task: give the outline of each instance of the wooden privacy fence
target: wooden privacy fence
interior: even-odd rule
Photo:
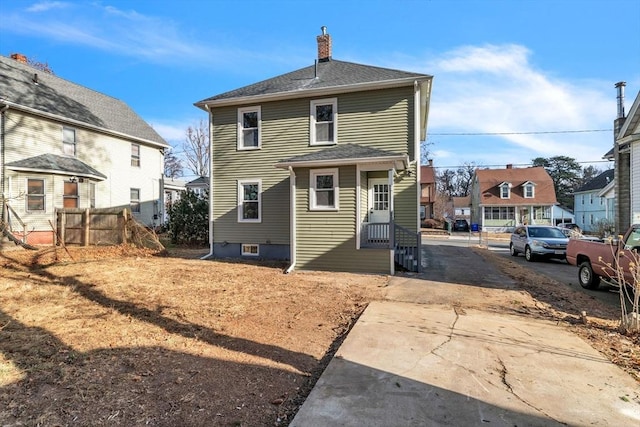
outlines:
[[[65,208],[56,210],[56,243],[73,244],[86,246],[91,245],[114,245],[127,243],[129,234],[128,226],[130,215],[128,209],[118,208],[88,209],[72,208]]]

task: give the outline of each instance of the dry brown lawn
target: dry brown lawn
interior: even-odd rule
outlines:
[[[70,248],[70,254],[60,249],[0,252],[0,426],[98,426],[102,425],[207,426],[287,426],[350,327],[371,300],[382,298],[388,277],[339,273],[303,273],[283,274],[284,265],[194,260],[208,250],[177,251],[161,256],[153,251],[121,247]],[[568,324],[632,375],[640,370],[640,339],[618,335],[610,310],[563,292],[562,287],[544,286],[543,279],[529,283],[514,264],[478,249],[488,260],[520,282],[524,290],[542,301],[530,309],[531,316],[553,317]],[[572,313],[585,306],[591,317],[588,325],[582,324]],[[563,310],[543,302],[552,300],[580,305]]]

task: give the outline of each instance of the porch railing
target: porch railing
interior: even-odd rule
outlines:
[[[403,268],[409,271],[416,272],[420,271],[421,262],[420,258],[421,250],[421,235],[394,223],[364,223],[361,232],[361,248],[393,249],[395,262]]]

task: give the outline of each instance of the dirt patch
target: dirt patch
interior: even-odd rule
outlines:
[[[287,426],[344,336],[369,302],[383,297],[389,278],[383,276],[336,273],[304,273],[282,274],[285,264],[264,264],[198,260],[207,249],[173,249],[163,257],[153,251],[120,246],[52,250],[0,252],[0,426],[123,425],[188,426]],[[531,272],[482,249],[473,249],[517,281],[521,289],[534,297],[523,299],[516,309],[532,316],[557,319],[568,324],[595,347],[640,380],[640,339],[617,334],[616,311],[541,276],[531,280]],[[514,309],[498,302],[485,305],[485,309],[509,311]],[[583,325],[579,313],[586,309],[589,323]]]

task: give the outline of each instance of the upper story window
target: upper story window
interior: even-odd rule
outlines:
[[[523,188],[524,198],[534,198],[535,196],[535,184],[531,182],[525,182],[527,183],[523,184]]]
[[[337,143],[337,98],[326,99],[311,101],[310,122],[311,122],[310,133],[311,137],[310,141],[310,145],[328,145]]]
[[[131,166],[138,167],[140,167],[140,145],[138,144],[131,144]]]
[[[508,199],[510,198],[511,184],[506,182],[504,182],[499,186],[500,188],[500,195],[501,199]]]
[[[238,180],[238,222],[261,222],[261,180]]]
[[[131,188],[130,191],[130,202],[131,212],[134,213],[139,213],[141,212],[140,205],[140,189],[138,188]]]
[[[338,210],[339,206],[338,199],[339,201],[338,168],[329,169],[310,170],[310,195],[309,199],[310,205],[310,210]]]
[[[238,133],[237,150],[251,150],[261,148],[261,106],[255,106],[238,109]]]
[[[90,181],[89,186],[89,196],[90,208],[95,208],[96,206],[96,184]]]
[[[64,181],[63,208],[78,208],[79,206],[78,186],[78,182],[68,181]]]
[[[27,203],[27,211],[45,211],[45,181],[41,179],[27,179],[27,195],[26,199]]]
[[[76,134],[75,129],[63,127],[63,151],[65,155],[76,156]]]

